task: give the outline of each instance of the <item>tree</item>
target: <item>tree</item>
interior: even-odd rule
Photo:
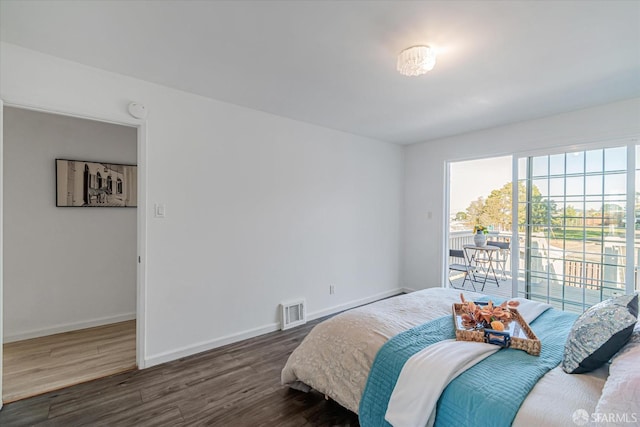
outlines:
[[[467,215],[466,223],[470,228],[478,224],[500,230],[512,230],[512,183],[508,182],[498,189],[492,190],[489,196],[485,199],[481,197],[471,203],[466,211]],[[551,216],[551,226],[556,222],[562,222],[561,218],[556,218],[557,208],[556,203],[543,197],[540,191],[535,185],[532,189],[530,202],[527,206],[527,192],[524,182],[518,181],[518,200],[520,204],[518,212],[518,224],[525,224],[527,216],[527,207],[531,209],[529,223],[534,225],[534,230],[547,226]]]
[[[512,222],[511,218],[512,204],[512,187],[511,183],[507,183],[499,189],[492,191],[486,200],[482,217],[483,224],[487,224],[498,230],[510,230]]]
[[[467,225],[471,228],[475,225],[481,223],[484,210],[485,201],[483,197],[480,197],[476,200],[471,202],[469,206],[466,210],[467,215],[467,219],[466,221]]]
[[[492,228],[496,230],[510,230],[512,223],[511,217],[512,205],[512,192],[511,183],[506,183],[501,188],[493,190],[486,199],[480,197],[471,203],[467,209],[467,218],[466,223],[470,228],[477,224]]]
[[[584,223],[582,216],[582,214],[577,211],[572,205],[567,205],[564,209],[563,216],[565,220],[565,226],[582,226]]]
[[[467,213],[462,211],[461,211],[456,213],[455,218],[456,221],[466,221],[468,217]]]

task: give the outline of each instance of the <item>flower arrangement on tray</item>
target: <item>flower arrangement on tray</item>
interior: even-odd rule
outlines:
[[[506,301],[495,307],[490,299],[486,305],[477,304],[472,301],[466,301],[462,292],[460,296],[462,303],[460,310],[461,314],[462,326],[468,329],[491,329],[497,331],[504,331],[506,327],[513,317],[510,308],[515,308],[519,305],[519,301]]]
[[[464,294],[460,293],[461,303],[454,303],[452,309],[456,340],[462,341],[483,342],[525,351],[531,355],[538,356],[541,350],[541,343],[517,309],[520,304],[518,301],[506,301],[499,305],[494,305],[491,300],[487,303],[481,302],[465,301]]]

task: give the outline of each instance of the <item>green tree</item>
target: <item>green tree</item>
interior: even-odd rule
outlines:
[[[512,188],[511,183],[507,183],[498,189],[492,190],[487,198],[480,197],[471,203],[467,209],[467,224],[470,228],[479,223],[484,226],[491,227],[496,230],[510,230],[512,225],[511,213],[512,211]]]
[[[461,211],[456,213],[455,218],[456,221],[466,221],[468,216],[466,212]]]
[[[538,188],[535,185],[532,189],[531,200],[531,210],[529,222],[532,225],[533,231],[543,231],[550,225],[558,225],[553,222],[557,222],[558,218],[553,215],[557,213],[557,207],[556,203],[542,196]]]
[[[482,224],[482,218],[484,211],[485,201],[483,197],[479,197],[476,201],[472,201],[466,210],[467,215],[466,224],[471,228],[477,224]]]
[[[497,230],[510,230],[512,223],[511,215],[512,209],[512,187],[511,183],[507,183],[499,189],[493,190],[487,198],[485,204],[482,217],[483,223],[492,226]]]
[[[499,230],[512,230],[512,183],[508,182],[498,189],[492,190],[487,198],[480,197],[471,203],[466,210],[467,217],[466,222],[469,227],[479,224]],[[525,224],[527,216],[527,208],[530,207],[531,211],[530,224],[534,224],[534,231],[547,227],[550,215],[553,221],[558,221],[556,203],[543,197],[539,189],[535,185],[532,189],[530,204],[524,204],[527,200],[527,192],[524,182],[518,181],[518,200],[520,204],[518,212],[518,224]]]
[[[625,216],[625,212],[624,208],[620,205],[612,203],[606,203],[602,205],[603,216],[602,225],[620,224]]]
[[[565,220],[565,226],[582,226],[584,223],[582,216],[582,214],[577,211],[572,205],[567,205],[563,211],[563,216]]]

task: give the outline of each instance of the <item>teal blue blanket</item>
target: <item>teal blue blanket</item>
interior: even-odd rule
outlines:
[[[361,427],[372,427],[391,426],[388,422],[384,419],[390,398],[403,366],[409,358],[421,350],[442,340],[455,338],[455,331],[451,315],[439,318],[396,335],[383,345],[376,355],[359,406],[359,420]]]
[[[436,426],[482,425],[495,426],[510,426],[521,404],[538,380],[547,372],[559,364],[562,357],[566,337],[577,315],[550,309],[538,317],[530,326],[543,343],[540,357],[532,356],[520,350],[504,349],[488,357],[453,380],[443,392],[437,406]],[[441,340],[456,338],[451,316],[445,316],[402,333],[391,339],[379,350],[369,375],[359,408],[360,425],[366,427],[390,426],[384,419],[389,399],[405,362],[419,351]]]
[[[438,403],[436,422],[436,427],[470,425],[505,426],[511,425],[523,401],[540,378],[559,364],[562,360],[566,338],[577,316],[576,314],[549,309],[529,325],[542,343],[541,353],[539,357],[531,356],[523,351],[512,349],[504,349],[495,353],[461,374],[449,384],[442,394]]]

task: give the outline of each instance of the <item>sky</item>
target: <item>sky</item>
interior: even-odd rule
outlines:
[[[599,149],[533,157],[532,175],[533,185],[537,187],[542,196],[549,196],[553,199],[564,195],[575,198],[577,196],[598,197],[607,196],[609,200],[624,205],[626,190],[627,147],[623,146]],[[512,156],[500,157],[450,163],[450,215],[466,210],[470,203],[480,197],[487,198],[492,190],[501,188],[505,184],[512,181]],[[593,209],[599,209],[603,202],[599,198],[598,201],[586,203]],[[640,165],[640,150],[636,150],[637,169]],[[580,208],[583,200],[577,200]]]
[[[456,162],[450,164],[450,214],[454,214],[461,211],[465,211],[471,202],[481,196],[485,198],[490,194],[492,190],[501,188],[505,184],[512,181],[512,156],[505,156],[486,159]]]

